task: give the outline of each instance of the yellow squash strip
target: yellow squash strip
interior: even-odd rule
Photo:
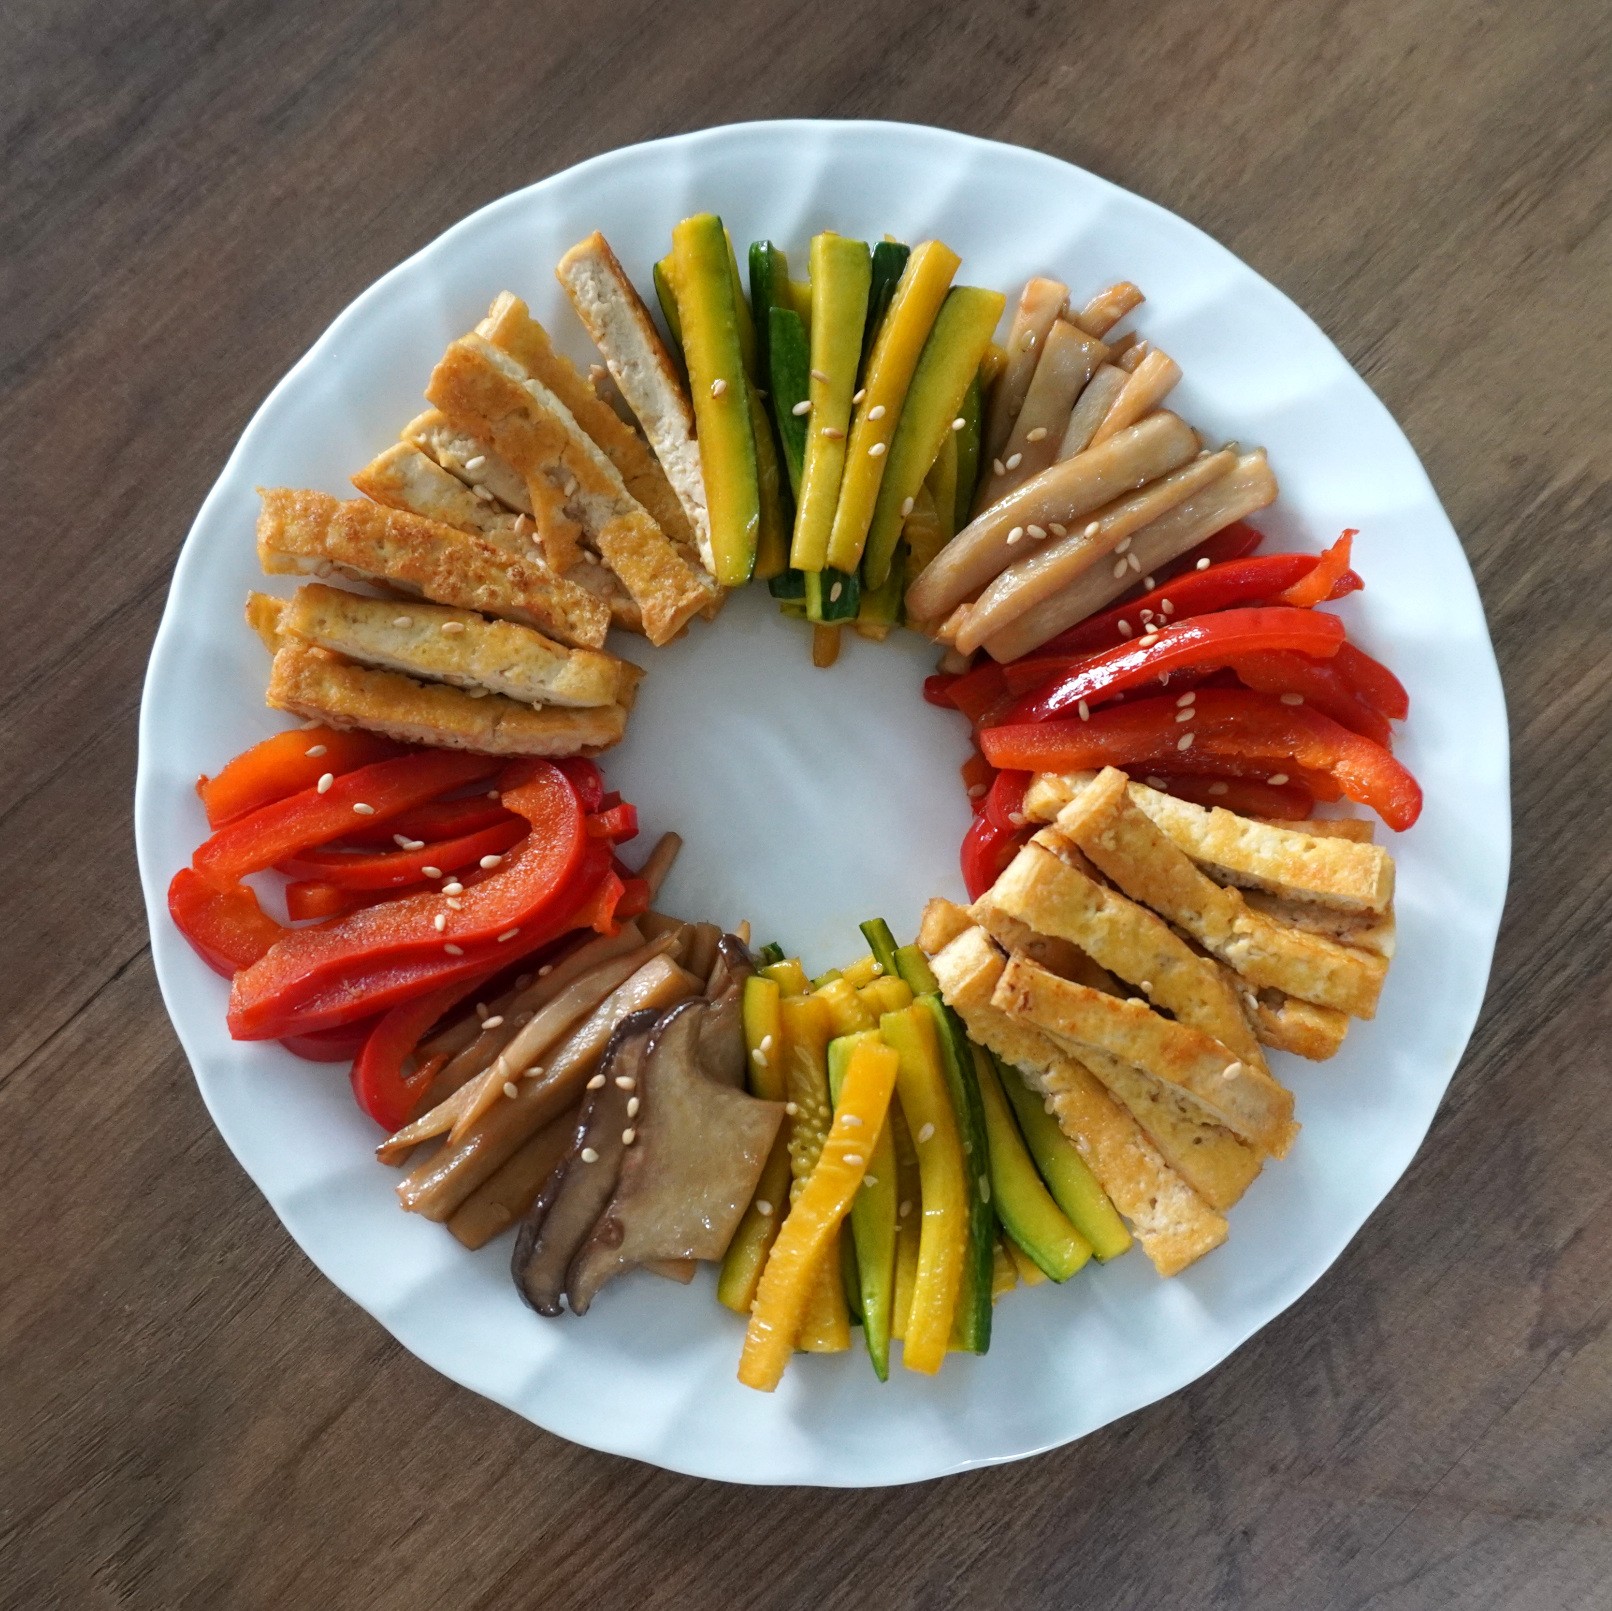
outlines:
[[[1018,1246],[1004,1230],[1001,1239],[1001,1244],[1014,1266],[1020,1282],[1026,1286],[1034,1286],[1046,1283],[1049,1278],[1034,1260]]]
[[[842,975],[821,985],[814,994],[823,1002],[830,1015],[834,1037],[852,1034],[875,1027],[878,1020],[861,1001],[856,990],[848,979]]]
[[[792,1179],[790,1202],[798,1201],[816,1167],[833,1117],[827,1074],[827,1047],[835,1032],[829,1007],[818,995],[781,998],[780,1009],[784,1041],[784,1071],[787,1099],[793,1106],[788,1145]],[[837,1352],[849,1347],[849,1317],[840,1274],[837,1248],[832,1248],[813,1275],[810,1296],[800,1329],[799,1346],[810,1352]]]
[[[890,1124],[896,1159],[898,1190],[897,1242],[892,1310],[892,1340],[903,1340],[910,1315],[919,1256],[921,1227],[921,1183],[916,1151],[898,1099],[890,1108]]]
[[[902,1109],[912,1132],[918,1158],[922,1200],[919,1256],[910,1314],[905,1329],[903,1360],[906,1368],[930,1374],[938,1371],[947,1350],[968,1241],[970,1201],[960,1134],[950,1098],[934,1016],[920,1004],[885,1016],[880,1025],[885,1041],[899,1053],[899,1085]]]
[[[740,1382],[763,1391],[773,1391],[783,1374],[798,1336],[804,1341],[804,1324],[814,1290],[816,1271],[836,1264],[825,1256],[835,1249],[838,1231],[863,1180],[872,1143],[883,1125],[898,1074],[898,1054],[871,1037],[856,1046],[845,1074],[839,1107],[809,1181],[793,1203],[761,1277],[738,1371]]]
[[[882,971],[876,959],[871,954],[858,958],[841,970],[841,976],[850,984],[859,990],[881,976]]]
[[[913,997],[911,987],[901,978],[884,976],[858,990],[858,997],[877,1021],[884,1013],[900,1010],[911,1004]]]
[[[852,422],[843,477],[828,546],[828,565],[849,572],[859,564],[897,424],[919,358],[961,259],[939,241],[926,241],[911,252],[882,321],[864,374],[863,395]]]
[[[751,1203],[734,1234],[720,1268],[717,1287],[718,1300],[736,1313],[748,1315],[765,1262],[777,1235],[791,1181],[791,1165],[788,1147],[790,1122],[786,1116],[760,1176]],[[743,1015],[747,1054],[747,1086],[753,1096],[774,1101],[786,1100],[784,1044],[780,990],[776,981],[758,974],[745,981]]]
[[[933,503],[940,529],[942,544],[956,533],[957,487],[959,466],[958,443],[958,431],[950,430],[943,441],[941,448],[925,480],[925,487]]]
[[[768,965],[760,970],[762,976],[777,982],[783,996],[804,995],[809,991],[809,982],[799,958],[789,958],[782,962]]]
[[[1003,1241],[999,1240],[992,1248],[992,1274],[991,1293],[993,1304],[1005,1293],[1020,1285],[1017,1267]]]

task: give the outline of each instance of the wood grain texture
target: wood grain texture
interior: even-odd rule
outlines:
[[[1598,599],[1612,510],[1605,460],[1612,437],[1612,9],[1584,0],[1547,7],[1454,0],[960,6],[821,0],[811,8],[433,0],[14,0],[1,59],[0,451],[7,490],[0,754],[7,919],[0,937],[0,1122],[14,1159],[0,1194],[0,1605],[94,1607],[639,1607],[1542,1608],[1605,1607],[1612,1576],[1612,1151],[1603,1137],[1608,1068],[1612,640]],[[435,1377],[323,1280],[294,1246],[214,1134],[155,993],[127,822],[139,682],[179,541],[236,435],[271,385],[358,290],[476,205],[601,149],[716,121],[782,115],[879,116],[944,123],[1053,151],[1138,190],[1205,227],[1308,308],[1403,422],[1466,542],[1491,620],[1511,707],[1518,848],[1489,1004],[1441,1115],[1406,1180],[1320,1285],[1206,1381],[1070,1449],[936,1485],[863,1495],[726,1489],[572,1448]]]

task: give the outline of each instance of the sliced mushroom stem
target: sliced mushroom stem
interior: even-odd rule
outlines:
[[[677,833],[668,831],[662,834],[650,851],[637,875],[648,883],[650,899],[654,899],[658,894],[682,847],[683,841]]]
[[[492,1175],[468,1197],[446,1222],[449,1230],[466,1248],[477,1249],[513,1225],[527,1212],[567,1151],[576,1119],[575,1111],[568,1111],[536,1132]]]

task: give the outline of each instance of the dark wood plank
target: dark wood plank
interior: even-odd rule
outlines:
[[[1,859],[10,912],[0,939],[0,1117],[14,1157],[1,1198],[0,1603],[19,1606],[588,1605],[1570,1608],[1604,1605],[1612,1570],[1611,1163],[1597,1123],[1608,1078],[1609,656],[1599,599],[1612,434],[1611,15],[1604,6],[1501,7],[1465,0],[1279,7],[1264,0],[952,8],[823,0],[806,16],[769,8],[482,4],[21,0],[9,10],[2,76],[0,447],[10,499],[0,701]],[[1518,849],[1490,1001],[1448,1101],[1408,1178],[1318,1288],[1205,1382],[1078,1445],[1037,1461],[910,1490],[856,1494],[730,1490],[573,1449],[436,1378],[326,1284],[296,1250],[213,1133],[154,992],[127,828],[138,684],[178,542],[233,439],[271,383],[371,279],[477,204],[600,149],[715,121],[796,114],[935,120],[1048,149],[1132,186],[1208,228],[1312,311],[1406,425],[1464,538],[1481,584],[1511,702]]]

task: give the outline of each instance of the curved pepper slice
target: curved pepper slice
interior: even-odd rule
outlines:
[[[1207,558],[1214,564],[1242,558],[1253,553],[1264,539],[1263,533],[1246,522],[1238,520],[1223,528],[1161,569],[1161,574],[1167,576],[1195,568],[1201,560]]]
[[[529,821],[533,830],[520,847],[508,853],[499,869],[452,900],[434,891],[385,901],[330,924],[291,932],[234,981],[229,1014],[230,1031],[238,1038],[261,1038],[286,1033],[286,1020],[355,973],[373,974],[419,962],[494,961],[517,954],[507,949],[518,940],[523,951],[532,929],[544,929],[557,914],[568,911],[611,870],[607,842],[588,840],[581,804],[568,778],[546,762],[530,770],[530,781],[503,789],[504,804]],[[591,844],[597,847],[597,871],[583,890],[572,882]],[[367,1007],[324,1020],[320,1027],[377,1009]]]
[[[1183,759],[1189,747],[1195,769],[1210,770],[1205,764],[1222,758],[1236,764],[1254,757],[1269,757],[1282,770],[1332,777],[1347,797],[1372,807],[1395,830],[1407,829],[1420,814],[1422,791],[1408,770],[1384,748],[1306,706],[1288,704],[1265,694],[1209,687],[1198,692],[1190,724],[1177,724],[1178,707],[1170,696],[1118,704],[1092,714],[1091,719],[1007,725],[982,731],[979,742],[988,760],[999,767],[1070,772],[1109,764],[1124,768]]]
[[[351,890],[330,881],[311,879],[288,882],[284,891],[288,916],[293,922],[318,921],[345,916],[361,908],[389,898],[392,891]]]
[[[1277,785],[1247,777],[1216,777],[1211,775],[1166,772],[1158,775],[1150,774],[1147,781],[1155,786],[1163,784],[1163,791],[1189,802],[1208,807],[1219,806],[1241,815],[1287,821],[1304,820],[1311,815],[1315,797],[1300,781]]]
[[[497,799],[483,791],[471,796],[432,800],[403,812],[376,828],[355,826],[338,841],[342,846],[378,849],[394,847],[399,840],[415,839],[429,843],[456,839],[514,819]]]
[[[289,930],[263,911],[254,892],[242,883],[221,890],[206,881],[189,866],[177,871],[168,890],[169,911],[174,923],[205,963],[226,978],[258,961]]]
[[[368,732],[314,727],[293,729],[274,734],[234,757],[215,776],[198,778],[196,788],[211,827],[215,829],[261,807],[314,786],[324,773],[340,774],[404,753],[401,745]]]
[[[1352,644],[1346,642],[1340,647],[1334,663],[1360,697],[1387,718],[1401,720],[1409,714],[1409,696],[1403,684],[1387,667]]]
[[[374,1026],[371,1020],[365,1019],[330,1030],[288,1035],[280,1043],[295,1055],[307,1061],[331,1063],[350,1063],[357,1054]]]
[[[1355,691],[1350,679],[1333,660],[1320,660],[1287,651],[1270,651],[1239,657],[1231,667],[1246,686],[1260,692],[1279,695],[1289,693],[1302,696],[1305,702],[1347,728],[1391,749],[1392,732],[1387,719]]]
[[[1335,616],[1303,609],[1258,607],[1225,611],[1147,633],[1142,638],[1066,663],[1063,671],[1012,705],[1004,716],[1004,723],[1043,721],[1154,681],[1160,675],[1180,670],[1225,666],[1262,651],[1284,650],[1315,657],[1332,656],[1345,636],[1342,622]]]
[[[981,811],[973,820],[962,841],[960,858],[963,880],[971,900],[977,900],[991,887],[1032,831],[1028,825],[1020,827],[998,826],[986,811]]]
[[[1303,608],[1310,608],[1326,599],[1335,585],[1349,572],[1352,537],[1358,533],[1353,529],[1346,529],[1337,541],[1322,552],[1316,565],[1309,573],[1277,595],[1277,601]]]
[[[277,870],[297,879],[315,880],[353,891],[397,889],[427,881],[426,867],[446,873],[478,865],[483,857],[503,854],[528,834],[530,824],[513,814],[506,821],[456,839],[426,844],[417,850],[362,854],[321,849],[300,852],[277,864]]]
[[[202,877],[219,887],[229,887],[247,874],[274,866],[294,853],[341,838],[358,820],[372,826],[448,791],[497,773],[502,763],[491,757],[433,750],[365,766],[336,778],[322,794],[316,786],[254,811],[216,831],[194,854],[191,864]]]

